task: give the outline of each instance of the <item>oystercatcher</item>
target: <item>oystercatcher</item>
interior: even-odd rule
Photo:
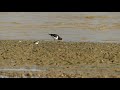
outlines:
[[[55,34],[48,34],[51,35],[54,39],[55,40],[62,40],[62,39],[59,35]]]

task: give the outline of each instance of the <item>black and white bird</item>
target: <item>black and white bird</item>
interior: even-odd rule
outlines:
[[[62,39],[59,35],[55,34],[48,34],[54,38],[54,40],[62,40]]]

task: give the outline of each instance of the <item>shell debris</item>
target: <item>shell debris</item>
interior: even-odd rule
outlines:
[[[35,44],[39,44],[39,41],[36,41]]]
[[[21,41],[19,40],[19,42],[23,42]]]

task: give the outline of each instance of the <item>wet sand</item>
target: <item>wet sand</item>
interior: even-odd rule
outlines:
[[[53,77],[51,78],[58,77],[70,77],[92,78],[94,77],[98,78],[101,78],[106,77],[104,78],[115,77],[120,77],[120,44],[118,43],[102,43],[82,42],[70,42],[54,41],[56,42],[50,41],[40,41],[40,43],[36,45],[35,43],[34,45],[34,40],[22,40],[24,41],[20,42],[17,40],[1,40],[0,43],[0,76],[3,77],[3,76],[10,77],[42,77]]]
[[[50,33],[55,33],[59,35],[64,38],[64,41],[71,41],[78,42],[82,41],[101,42],[118,42],[120,43],[120,19],[120,12],[0,12],[0,40],[43,40],[50,41],[53,39],[47,34]]]

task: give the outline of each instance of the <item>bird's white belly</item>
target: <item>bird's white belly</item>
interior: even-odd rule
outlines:
[[[58,36],[57,37],[53,37],[58,40]]]

